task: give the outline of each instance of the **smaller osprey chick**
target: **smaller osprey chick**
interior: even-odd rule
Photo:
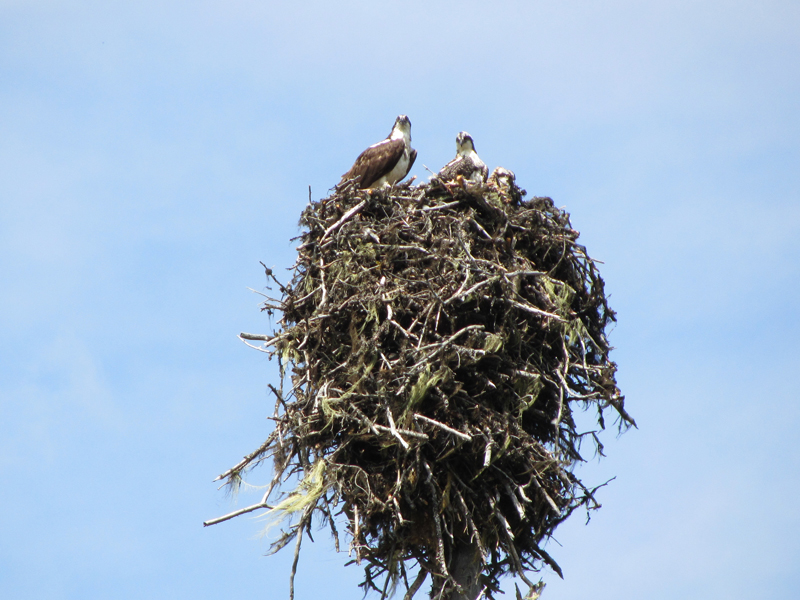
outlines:
[[[417,156],[417,151],[410,147],[410,119],[405,115],[399,115],[396,120],[391,132],[387,138],[371,146],[360,154],[349,171],[342,176],[339,187],[349,180],[356,180],[356,184],[359,189],[374,189],[392,185],[401,180],[408,174]]]
[[[458,134],[456,139],[457,153],[456,157],[452,160],[440,170],[437,176],[441,181],[451,181],[456,179],[460,175],[466,180],[478,183],[482,183],[486,182],[488,171],[487,167],[477,154],[474,147],[474,142],[471,136],[467,132],[463,131]]]
[[[494,188],[508,190],[512,188],[515,184],[515,174],[511,171],[502,167],[496,167],[489,179],[489,185]]]
[[[487,184],[489,188],[497,191],[502,201],[506,204],[518,205],[526,191],[517,188],[515,179],[515,175],[513,171],[497,166],[489,177]]]

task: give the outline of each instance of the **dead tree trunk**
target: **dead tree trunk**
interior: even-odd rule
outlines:
[[[442,588],[446,583],[444,578],[435,578],[430,600],[476,600],[483,588],[479,580],[483,566],[478,547],[467,539],[461,539],[454,545],[452,555],[448,563],[448,570],[461,589],[454,589],[446,590],[442,594]]]

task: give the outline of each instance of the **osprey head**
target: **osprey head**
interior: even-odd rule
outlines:
[[[394,126],[390,135],[391,138],[406,137],[410,138],[410,131],[411,123],[409,118],[405,115],[399,115],[396,119]]]
[[[474,142],[471,136],[467,132],[463,131],[458,134],[456,139],[457,149],[457,154],[462,155],[466,154],[471,151],[475,150],[474,146]]]

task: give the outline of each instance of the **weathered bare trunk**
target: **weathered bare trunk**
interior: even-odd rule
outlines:
[[[448,570],[455,580],[461,587],[463,591],[454,590],[441,596],[441,600],[476,600],[483,589],[478,579],[482,571],[482,566],[478,546],[466,540],[456,543],[448,565]],[[432,600],[439,600],[443,581],[438,581],[438,585],[434,585],[431,596]]]

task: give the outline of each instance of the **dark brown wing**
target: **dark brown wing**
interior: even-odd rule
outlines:
[[[404,141],[400,139],[392,140],[388,139],[366,149],[359,155],[351,169],[343,175],[340,184],[350,179],[359,178],[357,184],[360,189],[367,189],[376,181],[390,172],[402,155],[404,150]]]
[[[402,177],[405,177],[410,171],[413,166],[417,156],[417,152],[416,149],[410,148],[409,147],[410,152],[409,153],[409,162],[407,170],[404,176]]]
[[[438,178],[443,181],[450,181],[455,179],[458,175],[467,176],[472,168],[471,162],[460,156],[458,156],[445,165],[438,173]]]
[[[470,159],[458,156],[442,168],[438,174],[438,178],[443,181],[450,181],[455,179],[459,174],[468,180],[473,177],[476,171],[480,172],[481,178],[481,182],[486,182],[488,174],[488,168],[485,164],[478,166]]]
[[[484,164],[480,169],[481,173],[481,181],[482,183],[486,183],[488,176],[488,168],[489,167]]]

